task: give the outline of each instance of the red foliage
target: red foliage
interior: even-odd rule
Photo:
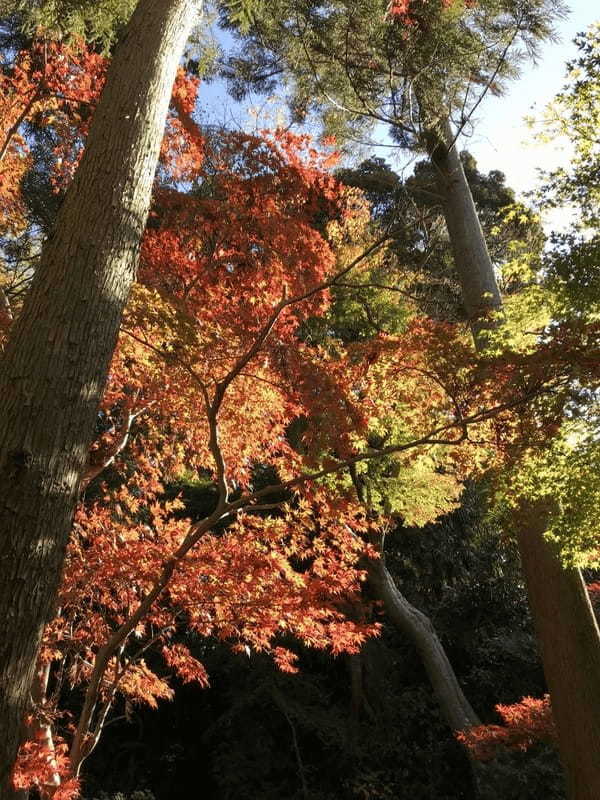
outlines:
[[[459,480],[546,438],[559,418],[572,382],[586,384],[599,372],[598,329],[556,328],[534,354],[480,357],[459,327],[414,318],[401,334],[345,345],[336,340],[310,345],[299,336],[307,320],[328,314],[334,282],[348,264],[345,251],[357,252],[356,238],[369,237],[359,202],[327,172],[334,155],[316,152],[309,138],[284,133],[222,134],[216,142],[206,142],[192,115],[199,82],[180,72],[175,83],[150,222],[143,240],[139,282],[132,292],[102,403],[85,486],[109,467],[78,510],[60,597],[60,614],[46,629],[42,660],[61,663],[61,675],[86,692],[86,702],[74,726],[70,754],[76,767],[93,749],[114,702],[156,704],[172,697],[172,678],[207,686],[207,672],[179,640],[187,632],[223,640],[239,652],[266,651],[284,671],[295,671],[295,655],[282,644],[282,635],[333,653],[354,652],[378,627],[349,612],[360,603],[365,559],[376,556],[369,542],[374,530],[342,473],[347,461],[372,457],[367,441],[370,424],[402,419],[402,435],[388,450],[406,465],[427,447],[444,453],[430,480],[450,473]],[[167,499],[166,485],[183,476],[188,481],[203,479],[212,489],[215,509],[203,519],[186,519],[180,499]],[[520,715],[501,708],[512,741],[523,741],[539,715],[533,700]],[[27,745],[20,772],[39,784],[45,755]],[[66,139],[71,167],[78,158],[88,120],[81,119],[75,136]],[[276,490],[255,489],[257,466],[278,476]],[[293,422],[305,424],[301,443],[294,449],[286,433]],[[150,647],[162,653],[162,665],[152,670],[143,658]]]
[[[517,750],[525,750],[538,742],[555,744],[557,735],[553,720],[549,696],[545,695],[542,699],[526,697],[515,705],[497,705],[496,710],[503,720],[504,725],[481,725],[456,733],[457,738],[469,749],[474,758],[483,761],[490,760],[496,757],[499,747]]]
[[[83,503],[77,516],[60,598],[61,614],[47,627],[42,659],[61,663],[70,683],[84,686],[93,699],[91,715],[76,719],[71,755],[76,765],[91,751],[102,729],[104,708],[109,708],[117,696],[153,706],[172,695],[170,677],[207,686],[206,670],[175,637],[186,630],[228,641],[234,649],[269,651],[283,670],[294,671],[295,655],[278,644],[279,637],[293,635],[310,646],[351,653],[378,627],[348,620],[343,609],[359,599],[364,574],[358,563],[371,551],[364,535],[369,527],[360,508],[309,487],[272,517],[230,512],[226,531],[196,533],[196,523],[181,517],[181,502],[164,500],[164,482],[182,473],[212,470],[228,490],[250,488],[255,463],[274,466],[283,477],[298,469],[300,459],[284,438],[288,422],[322,402],[314,380],[329,377],[328,399],[333,403],[351,391],[342,366],[337,367],[341,386],[330,379],[326,355],[303,348],[295,336],[301,321],[328,308],[328,292],[311,292],[335,268],[335,254],[315,222],[318,215],[351,216],[340,187],[324,169],[330,157],[314,151],[308,138],[281,133],[259,137],[228,135],[204,158],[205,144],[190,114],[196,83],[178,76],[173,107],[187,116],[182,126],[175,110],[167,126],[152,221],[143,242],[140,284],[127,311],[124,331],[114,358],[99,421],[102,430],[92,448],[88,481],[111,462],[120,472],[114,488],[103,487],[95,501]],[[36,782],[48,751],[26,745],[20,772]],[[142,657],[150,645],[162,651],[164,668],[152,672]],[[280,312],[269,322],[282,298],[310,292],[311,297]],[[254,346],[268,335],[270,342],[247,359]],[[182,193],[182,177],[193,183],[190,192]],[[62,766],[62,744],[53,756]]]
[[[23,173],[21,164],[29,149],[22,133],[23,124],[29,120],[40,126],[53,126],[60,142],[56,152],[56,180],[63,180],[71,175],[76,161],[74,150],[79,152],[82,139],[87,133],[92,110],[97,102],[105,79],[106,60],[81,43],[72,45],[45,41],[35,43],[31,49],[19,52],[10,64],[4,64],[0,77],[0,106],[2,110],[0,130],[0,148],[3,155],[3,165],[0,189],[18,197],[20,177]]]
[[[419,11],[425,6],[437,4],[441,8],[449,8],[456,0],[427,0],[390,0],[387,12],[387,16],[392,20],[401,22],[403,25],[410,26],[417,24],[417,19]],[[466,5],[471,6],[472,2],[467,2]]]
[[[42,726],[30,716],[26,721],[27,727],[36,729],[36,734],[21,746],[13,774],[13,782],[16,789],[30,789],[35,787],[42,797],[51,797],[55,800],[73,800],[79,796],[79,780],[71,776],[67,743],[49,735],[49,721]]]

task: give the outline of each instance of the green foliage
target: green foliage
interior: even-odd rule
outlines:
[[[379,282],[395,283],[417,302],[419,309],[429,316],[445,320],[459,320],[464,318],[460,289],[455,274],[453,259],[437,191],[434,167],[426,160],[417,162],[413,175],[404,181],[382,158],[370,158],[356,167],[339,170],[335,175],[347,185],[361,189],[370,203],[374,220],[385,226],[393,226],[393,239],[389,250],[395,261],[386,263],[387,274],[378,275]],[[462,152],[461,158],[494,265],[499,273],[509,324],[502,334],[503,344],[547,323],[550,315],[547,295],[537,284],[545,238],[538,216],[534,210],[515,200],[514,191],[506,184],[503,172],[493,170],[486,174],[479,171],[475,159],[467,152]],[[358,326],[366,333],[374,328],[362,314],[356,316],[355,330]],[[362,303],[367,294],[363,292],[355,300]],[[384,317],[383,329],[392,333]]]
[[[46,32],[52,37],[76,36],[81,37],[90,42],[95,42],[106,50],[114,43],[119,31],[127,22],[138,0],[0,0],[0,14],[17,14],[21,16],[24,28],[30,32],[41,30]]]
[[[0,16],[10,16],[15,15],[20,18],[23,29],[29,33],[42,32],[53,38],[62,38],[67,36],[81,37],[107,51],[114,45],[120,32],[129,19],[139,0],[0,0]],[[230,16],[231,20],[241,31],[245,31],[253,23],[263,4],[263,0],[222,0],[221,5]],[[202,45],[199,62],[201,74],[205,72],[207,67],[213,65],[216,53],[214,41],[206,39],[200,35],[200,41],[196,43]]]
[[[517,509],[522,498],[526,498],[530,503],[542,503],[548,511],[548,523],[545,536],[556,545],[566,566],[596,569],[600,567],[600,550],[598,546],[598,525],[597,510],[600,504],[600,441],[588,431],[597,427],[588,407],[586,412],[587,420],[566,427],[562,436],[558,437],[542,451],[531,452],[522,460],[515,475],[511,475],[503,493],[503,502],[510,509]]]
[[[600,219],[600,58],[600,23],[596,23],[574,39],[580,56],[567,64],[567,80],[562,90],[547,107],[541,119],[529,121],[538,129],[537,137],[544,141],[563,140],[571,157],[568,165],[543,175],[543,184],[539,193],[539,202],[542,209],[565,207],[574,214],[569,231],[550,236],[550,246],[543,259],[543,286],[534,288],[540,293],[537,304],[521,292],[530,308],[540,309],[545,306],[548,318],[568,320],[577,325],[597,323],[600,318],[600,240],[597,229]],[[596,568],[599,564],[597,510],[600,499],[597,388],[575,394],[568,410],[571,419],[544,450],[529,453],[504,485],[502,502],[514,511],[523,497],[542,505],[550,517],[546,536],[555,544],[565,565]],[[543,316],[530,315],[528,327],[534,330],[543,320]]]
[[[562,90],[547,107],[540,121],[531,120],[532,126],[539,126],[537,137],[543,141],[563,140],[571,150],[569,166],[545,174],[545,183],[542,189],[542,203],[553,208],[568,204],[577,210],[576,228],[594,230],[600,223],[600,139],[598,135],[600,128],[600,22],[596,22],[584,33],[578,35],[574,41],[579,51],[579,57],[567,64],[567,80]]]
[[[562,90],[548,106],[540,120],[531,120],[531,124],[537,128],[537,137],[543,141],[554,140],[563,141],[570,156],[569,164],[551,172],[542,174],[543,181],[538,198],[542,209],[566,207],[566,213],[571,215],[569,231],[553,234],[544,261],[545,284],[554,295],[554,313],[557,318],[575,317],[590,322],[598,321],[600,314],[600,237],[597,232],[600,221],[600,112],[600,23],[594,23],[586,32],[577,36],[575,40],[580,56],[567,64],[567,81]]]
[[[236,26],[243,32],[247,32],[252,24],[256,21],[257,15],[263,12],[263,0],[224,0],[223,4],[228,13],[231,23]]]
[[[409,315],[400,294],[392,289],[387,291],[379,289],[377,285],[383,285],[391,279],[390,271],[385,269],[365,271],[358,281],[349,281],[348,285],[333,291],[334,300],[328,314],[318,319],[310,319],[303,328],[303,337],[306,341],[317,344],[328,342],[328,347],[335,347],[335,339],[345,343],[362,341],[373,338],[379,333],[394,334],[401,332],[405,327]]]
[[[270,93],[277,83],[287,91],[292,118],[298,122],[313,114],[319,117],[326,131],[347,138],[379,122],[390,123],[400,142],[413,147],[420,138],[419,123],[424,119],[435,126],[440,117],[455,109],[464,122],[482,91],[490,87],[492,91],[500,91],[505,80],[516,75],[521,60],[535,51],[540,40],[552,35],[552,22],[565,10],[560,0],[537,0],[525,4],[504,0],[481,0],[473,4],[415,0],[408,11],[416,21],[414,25],[390,15],[388,0],[338,0],[334,2],[274,0],[266,5],[247,32],[242,31],[231,14],[222,13],[222,24],[242,36],[240,50],[230,58],[224,72],[236,97],[242,96],[249,87]]]
[[[421,526],[444,515],[456,508],[462,486],[452,473],[444,473],[438,455],[433,447],[429,452],[424,453],[407,462],[392,457],[388,457],[365,463],[357,469],[360,479],[364,484],[368,506],[372,511],[394,516],[410,526]],[[383,435],[393,440],[403,433],[400,426],[389,419]]]
[[[555,313],[562,318],[574,316],[594,322],[600,320],[600,236],[596,234],[590,237],[584,237],[573,232],[555,235],[551,239],[552,246],[545,259],[546,283],[554,297]]]

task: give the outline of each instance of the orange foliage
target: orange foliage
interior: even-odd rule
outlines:
[[[370,237],[363,205],[327,172],[336,154],[317,152],[308,137],[278,131],[257,136],[221,133],[216,142],[206,142],[192,115],[199,83],[180,72],[175,85],[149,224],[142,243],[139,282],[132,293],[108,379],[84,487],[100,475],[78,510],[60,597],[60,614],[46,629],[42,659],[63,664],[63,674],[87,696],[74,730],[70,755],[76,768],[96,744],[108,712],[119,697],[153,706],[172,695],[172,678],[207,686],[207,672],[179,640],[187,632],[223,640],[240,652],[267,651],[283,671],[294,671],[296,657],[286,645],[291,639],[335,653],[355,652],[379,628],[352,611],[360,604],[365,560],[373,557],[373,526],[341,473],[348,464],[378,455],[367,445],[370,425],[386,418],[402,418],[403,437],[380,450],[407,465],[424,448],[443,450],[441,467],[431,472],[431,481],[462,478],[511,456],[521,444],[541,441],[559,418],[570,380],[584,381],[598,370],[598,330],[557,329],[534,354],[478,357],[460,328],[414,318],[403,333],[345,345],[338,341],[313,345],[301,339],[306,320],[328,314],[335,281],[352,267],[355,281],[375,244],[361,255],[355,241]],[[180,499],[167,499],[166,485],[180,477],[206,480],[215,502],[204,519],[188,519]],[[39,760],[27,762],[32,745],[24,746],[20,771],[39,783]],[[276,474],[276,487],[255,488],[257,468]],[[530,725],[535,708],[529,704],[529,718],[504,716],[511,731]],[[301,443],[293,448],[286,431],[297,421],[305,423]],[[77,160],[84,122],[70,140],[71,167]],[[162,654],[162,665],[151,670],[143,656],[152,647]]]
[[[55,800],[75,800],[79,795],[79,781],[70,775],[70,767],[68,755],[68,745],[61,739],[49,742],[45,736],[38,736],[24,743],[20,749],[13,776],[13,782],[16,789],[30,789],[35,787],[42,797],[51,796]],[[26,721],[28,728],[32,726],[34,720],[30,716]]]
[[[427,5],[432,0],[390,0],[387,12],[387,14],[390,19],[399,21],[405,25],[411,26],[416,24],[416,15],[419,10],[418,6]],[[449,8],[456,0],[441,0],[441,8]],[[467,0],[465,5],[469,6],[473,4],[473,0]]]
[[[525,750],[537,742],[555,743],[557,735],[553,719],[549,696],[545,695],[542,699],[526,697],[515,705],[497,705],[496,710],[503,720],[504,725],[481,725],[456,734],[457,738],[470,750],[474,758],[485,761],[495,758],[499,748],[507,748],[517,750]]]
[[[10,64],[4,64],[0,76],[0,148],[2,168],[0,176],[0,195],[3,199],[3,228],[17,226],[16,204],[18,204],[20,180],[29,165],[27,141],[22,128],[27,121],[40,126],[52,125],[60,142],[57,152],[57,176],[64,180],[72,174],[76,160],[73,151],[76,141],[80,143],[87,131],[93,108],[98,100],[105,78],[106,60],[82,44],[67,45],[62,42],[36,42],[31,49],[19,52]]]
[[[600,606],[600,582],[594,582],[587,585],[587,590],[589,594],[592,605],[596,611]]]

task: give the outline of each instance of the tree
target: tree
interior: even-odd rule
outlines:
[[[206,683],[204,667],[173,637],[183,628],[272,654],[283,669],[293,669],[293,655],[277,641],[284,631],[311,646],[353,652],[373,627],[352,619],[346,608],[357,605],[364,556],[374,555],[368,536],[373,525],[349,498],[353,484],[339,474],[375,458],[402,477],[393,501],[405,503],[415,519],[430,520],[459,492],[460,478],[484,461],[498,457],[528,428],[508,425],[512,409],[519,407],[525,421],[529,402],[565,380],[570,366],[542,352],[512,368],[504,358],[474,364],[468,341],[453,327],[408,318],[395,335],[342,343],[331,332],[319,343],[309,338],[310,323],[330,309],[332,292],[347,291],[346,282],[367,279],[381,257],[388,235],[373,238],[368,212],[355,192],[345,190],[324,169],[332,158],[320,156],[307,139],[280,132],[269,139],[221,133],[219,142],[206,144],[190,116],[198,81],[179,73],[161,159],[151,221],[143,239],[139,282],[131,296],[97,421],[97,434],[82,484],[87,485],[109,467],[119,470],[80,507],[60,597],[60,613],[47,630],[42,660],[64,665],[56,670],[86,692],[68,747],[71,779],[96,745],[118,696],[152,705],[172,693],[162,673],[144,660],[153,647],[161,647],[163,664],[183,679]],[[212,489],[211,505],[198,520],[181,519],[179,503],[164,499],[164,484],[184,472],[204,474]],[[65,771],[57,755],[32,743],[22,751],[20,780],[50,781]],[[393,443],[373,450],[370,437],[388,426]],[[255,468],[276,471],[275,483],[256,488]],[[466,440],[470,428],[483,445],[495,440],[488,457]],[[295,449],[284,432],[304,420],[303,434]],[[54,709],[46,699],[42,717],[52,718]],[[62,794],[74,787],[64,781]]]
[[[531,528],[528,539],[522,538],[524,570],[557,582],[557,593],[564,603],[557,604],[555,598],[547,605],[540,599],[541,587],[529,579],[531,603],[539,608],[537,620],[547,673],[560,750],[569,774],[572,796],[591,798],[598,792],[598,765],[594,755],[600,743],[600,727],[594,713],[600,690],[598,679],[600,631],[579,568],[595,566],[598,530],[590,510],[597,505],[598,491],[594,465],[598,457],[597,438],[597,400],[585,392],[574,401],[576,422],[573,430],[569,425],[550,451],[553,459],[539,459],[539,491],[531,486],[531,466],[526,464],[524,480],[530,483],[523,496],[532,504],[523,510]],[[597,295],[596,284],[598,241],[593,229],[598,217],[598,144],[595,134],[600,110],[598,44],[598,26],[575,39],[581,56],[567,65],[568,83],[545,112],[549,134],[566,136],[574,148],[570,166],[548,174],[541,195],[548,207],[572,203],[578,216],[570,232],[552,236],[552,247],[547,256],[546,271],[548,286],[558,296],[553,309],[555,319],[571,319],[573,325],[594,325],[597,319]],[[546,540],[532,554],[532,540]],[[586,700],[576,707],[577,698]],[[558,683],[567,691],[558,690]]]
[[[95,742],[118,689],[154,701],[169,691],[149,672],[132,644],[136,633],[158,628],[168,664],[180,674],[203,680],[202,668],[181,651],[168,647],[174,612],[182,608],[199,626],[267,650],[280,626],[280,599],[295,633],[314,643],[353,648],[361,632],[347,623],[334,605],[321,604],[335,576],[334,591],[352,599],[357,555],[363,554],[369,526],[347,501],[335,475],[372,459],[392,459],[418,492],[424,474],[435,476],[436,486],[454,487],[481,459],[470,457],[469,431],[475,432],[499,458],[522,439],[538,440],[540,419],[554,424],[573,381],[594,378],[594,360],[574,375],[570,361],[590,340],[562,328],[531,357],[476,360],[456,328],[411,319],[394,335],[343,347],[329,337],[326,347],[316,347],[296,336],[307,311],[317,316],[328,306],[328,296],[383,246],[388,234],[376,239],[340,265],[318,229],[335,207],[335,183],[318,169],[318,156],[309,151],[299,157],[281,133],[274,147],[252,137],[230,142],[214,149],[192,201],[180,188],[196,176],[203,146],[190,118],[189,81],[179,78],[172,99],[178,112],[164,145],[159,181],[167,168],[172,179],[161,187],[144,245],[143,285],[132,296],[123,337],[137,344],[119,349],[99,415],[90,414],[99,434],[87,466],[88,448],[81,455],[82,487],[118,457],[135,455],[138,464],[130,482],[83,511],[75,541],[71,614],[78,611],[77,592],[90,591],[107,616],[80,630],[89,652],[84,703],[70,751],[74,772]],[[214,511],[192,524],[176,519],[177,505],[162,502],[162,479],[182,465],[208,470],[216,493]],[[235,607],[213,592],[231,583],[239,593],[240,575],[246,576],[260,604],[260,612],[236,616]],[[276,483],[255,491],[251,483],[252,464],[258,459],[280,472]],[[256,501],[312,484],[298,495],[298,504],[278,513]],[[372,420],[377,428],[397,418],[391,444],[373,448],[367,433]],[[299,454],[283,436],[289,422],[308,419]],[[428,455],[412,456],[424,448],[446,454],[452,478]],[[264,383],[263,411],[248,404],[249,388]],[[306,589],[306,596],[273,592],[283,575],[292,589]],[[296,568],[275,557],[278,547],[307,566]],[[246,510],[232,537],[219,526]],[[330,235],[340,243],[355,244],[342,225]],[[288,181],[295,190],[289,196],[265,191]],[[285,669],[293,665],[289,652],[272,650]],[[126,451],[134,425],[144,425],[132,451]],[[271,510],[276,512],[257,524],[245,516]],[[224,199],[232,199],[232,218],[221,218]],[[81,168],[95,150],[93,128]],[[233,552],[235,569],[224,573],[221,564]],[[427,499],[427,512],[415,505],[420,516],[436,507],[436,496]],[[136,407],[142,389],[151,406]],[[311,629],[302,631],[303,618],[310,609]],[[518,426],[512,410],[526,409]],[[361,219],[350,204],[349,223]],[[211,607],[209,621],[196,609]],[[198,582],[198,565],[209,572]],[[93,584],[94,573],[107,584]],[[263,603],[273,593],[277,603]],[[322,550],[321,533],[330,549]]]
[[[428,160],[417,161],[413,174],[404,180],[382,159],[372,157],[354,169],[345,167],[336,174],[345,184],[363,189],[371,204],[373,217],[383,225],[394,224],[394,236],[391,246],[397,261],[397,268],[392,276],[400,290],[413,297],[426,316],[447,321],[466,321],[467,317],[462,300],[436,185],[436,172]],[[505,177],[501,172],[493,171],[486,175],[479,172],[475,159],[466,151],[460,157],[490,252],[490,256],[504,296],[512,296],[531,279],[541,267],[541,255],[545,239],[536,211],[516,201],[514,192],[505,183]]]
[[[496,324],[495,316],[501,310],[501,298],[489,253],[456,146],[456,138],[481,100],[481,90],[474,97],[473,86],[496,90],[514,70],[509,55],[518,39],[532,52],[538,41],[552,34],[547,21],[562,11],[559,4],[520,4],[509,8],[496,3],[479,3],[471,8],[457,4],[392,4],[387,14],[379,3],[307,4],[293,15],[285,2],[280,5],[278,13],[257,24],[255,36],[250,38],[250,50],[260,66],[255,84],[264,86],[284,69],[292,79],[292,103],[298,118],[316,107],[327,125],[345,123],[360,124],[360,119],[388,123],[399,143],[425,148],[434,167],[464,304],[479,348],[485,345],[487,330]],[[564,702],[554,701],[555,714],[565,710],[564,719],[557,718],[563,757],[574,796],[584,798],[600,792],[600,775],[575,744],[577,736],[575,717],[586,720],[587,740],[595,742],[600,726],[600,707],[591,699],[600,695],[585,663],[595,662],[600,652],[600,640],[580,576],[566,572],[539,530],[522,539],[525,568],[537,616],[550,624],[539,631],[549,642],[543,647],[552,694],[563,693]],[[573,643],[565,652],[571,673],[587,685],[576,712],[563,666],[551,664],[550,654],[559,652],[558,640]],[[248,63],[239,57],[230,61],[230,76],[249,76]],[[583,628],[578,635],[566,620],[574,615]],[[564,614],[556,615],[553,598],[561,598]],[[545,581],[534,564],[547,564]],[[450,124],[454,113],[458,132]],[[558,581],[553,591],[550,580]]]
[[[600,157],[597,131],[600,112],[600,32],[597,22],[574,40],[579,56],[567,64],[567,81],[562,90],[549,105],[539,120],[531,120],[537,138],[545,141],[550,138],[566,144],[570,156],[568,165],[543,174],[543,180],[537,197],[542,209],[554,209],[565,205],[571,216],[567,230],[552,235],[550,248],[544,265],[548,278],[548,284],[556,298],[556,315],[560,318],[574,317],[584,320],[592,320],[597,317],[600,300],[599,264],[600,258],[600,240],[596,231],[600,215]]]
[[[0,713],[5,732],[0,747],[0,784],[4,796],[10,796],[8,781],[17,749],[43,627],[53,609],[80,480],[86,464],[98,406],[123,307],[135,273],[138,245],[145,222],[171,87],[178,61],[198,7],[192,0],[155,0],[138,4],[115,55],[91,129],[84,156],[59,215],[54,234],[46,243],[39,270],[6,346],[0,366],[0,473],[4,490],[0,520],[2,564],[0,678]]]

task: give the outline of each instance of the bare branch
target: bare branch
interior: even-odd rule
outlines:
[[[110,465],[114,463],[117,456],[124,450],[128,443],[130,436],[133,423],[140,416],[148,411],[148,405],[136,411],[128,413],[124,419],[119,432],[119,438],[112,445],[109,451],[101,462],[96,464],[89,464],[80,484],[80,491],[84,491],[91,482]]]
[[[8,129],[5,139],[0,148],[0,163],[2,162],[15,135],[39,98],[44,84],[41,80],[32,92],[29,98],[14,123]]]

